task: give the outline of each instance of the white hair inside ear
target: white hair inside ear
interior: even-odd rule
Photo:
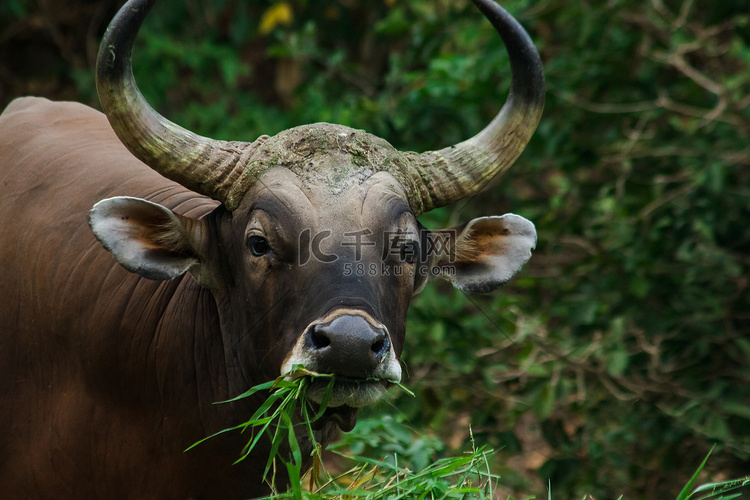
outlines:
[[[491,292],[512,278],[530,258],[538,240],[534,224],[520,216],[512,213],[499,216],[491,216],[474,219],[464,226],[454,237],[454,245],[450,252],[446,252],[437,259],[436,265],[440,276],[450,281],[455,287],[468,292]]]

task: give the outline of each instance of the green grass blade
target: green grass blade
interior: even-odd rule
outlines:
[[[253,387],[247,391],[231,399],[223,401],[216,402],[212,404],[222,404],[236,401],[241,399],[246,398],[261,391],[270,390],[274,383],[274,381],[270,381],[265,383],[257,385]]]
[[[700,473],[705,466],[715,446],[709,451],[709,452],[701,464],[688,482],[683,488],[676,500],[686,500],[692,496],[692,491]]]

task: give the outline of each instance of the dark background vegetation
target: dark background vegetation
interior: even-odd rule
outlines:
[[[469,448],[470,425],[476,442],[494,447],[502,494],[544,496],[549,479],[554,498],[673,498],[715,443],[705,479],[721,480],[750,473],[750,19],[747,0],[509,0],[504,4],[526,26],[545,60],[548,92],[545,115],[525,154],[495,188],[470,201],[422,216],[422,222],[433,228],[457,224],[478,216],[514,211],[536,222],[540,242],[533,258],[513,284],[489,296],[468,296],[437,283],[417,297],[410,313],[404,359],[414,399],[404,396],[361,421],[357,449],[380,453],[393,449],[416,464]],[[498,37],[468,0],[161,0],[144,26],[134,53],[136,78],[153,105],[171,119],[198,132],[221,139],[248,140],[306,122],[329,121],[366,129],[407,150],[436,149],[472,136],[492,118],[504,100],[509,83],[507,59]],[[81,101],[97,107],[92,69],[99,39],[120,0],[1,0],[0,5],[0,106],[25,93]]]

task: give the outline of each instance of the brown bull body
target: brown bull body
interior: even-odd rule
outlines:
[[[0,439],[0,482],[3,498],[197,498],[216,492],[226,493],[225,498],[241,498],[248,484],[260,484],[256,463],[231,466],[243,445],[240,439],[205,443],[200,452],[182,453],[187,444],[239,421],[226,417],[239,411],[231,405],[211,405],[238,394],[231,390],[215,301],[208,290],[200,287],[188,276],[169,281],[152,281],[126,271],[103,249],[84,221],[92,205],[102,198],[125,192],[158,202],[181,213],[201,217],[216,208],[216,202],[200,196],[156,174],[126,151],[101,113],[74,103],[57,103],[31,98],[14,101],[0,119],[3,168],[0,172],[0,213],[4,225],[0,257],[5,270],[2,282],[0,361],[4,375],[0,378],[0,422],[4,431]]]
[[[386,142],[365,132],[331,124],[304,125],[249,143],[217,141],[187,131],[153,111],[137,89],[130,66],[130,51],[137,31],[154,0],[129,0],[104,36],[97,64],[97,87],[105,114],[75,103],[54,103],[38,98],[17,99],[0,116],[0,265],[4,271],[0,293],[0,438],[0,496],[10,498],[249,498],[268,492],[261,478],[267,455],[262,448],[234,466],[246,440],[228,432],[186,452],[182,451],[203,437],[244,422],[260,404],[257,399],[217,405],[260,383],[290,372],[297,365],[333,375],[335,382],[316,438],[326,443],[337,429],[350,430],[358,408],[379,399],[389,385],[401,379],[400,358],[409,303],[431,276],[440,276],[468,292],[488,292],[506,282],[529,258],[537,240],[533,223],[513,214],[475,219],[460,227],[430,232],[416,221],[421,213],[473,195],[505,170],[523,150],[540,118],[544,99],[544,81],[538,52],[517,22],[491,0],[473,0],[500,33],[508,50],[512,71],[511,94],[497,117],[477,135],[455,146],[423,154],[399,152]],[[313,383],[307,397],[319,404],[324,391]]]

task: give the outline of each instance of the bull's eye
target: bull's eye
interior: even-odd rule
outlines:
[[[416,242],[406,242],[401,249],[401,260],[409,264],[414,264],[417,260],[419,250]]]
[[[270,248],[267,240],[261,236],[253,235],[248,238],[247,244],[253,256],[259,257],[267,253]]]

